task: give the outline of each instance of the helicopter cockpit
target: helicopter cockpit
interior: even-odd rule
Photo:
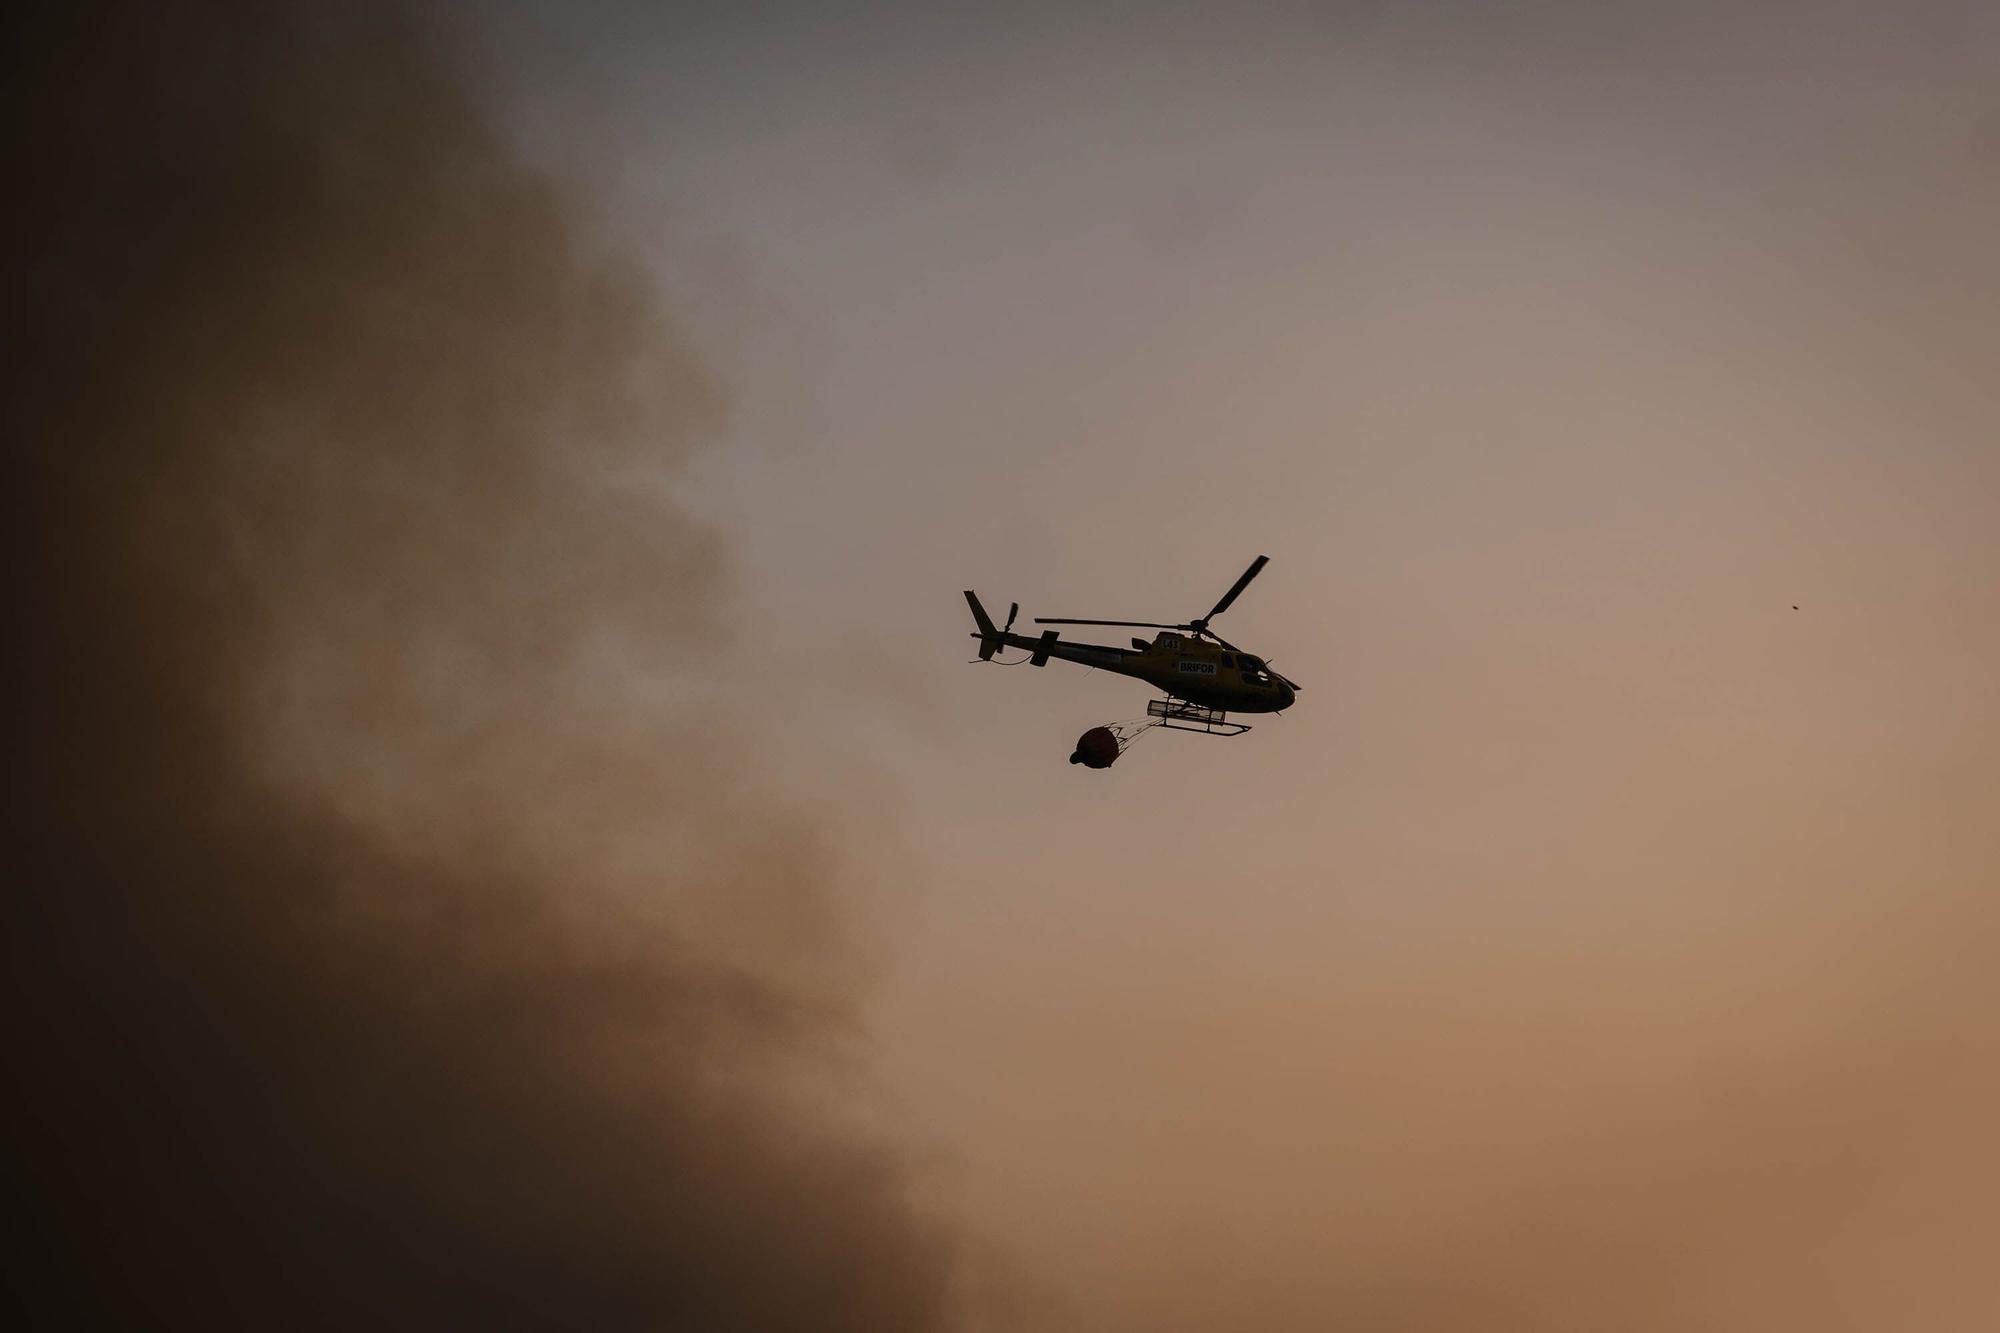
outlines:
[[[1260,658],[1247,654],[1237,654],[1236,663],[1246,684],[1262,686],[1272,684],[1272,679]]]

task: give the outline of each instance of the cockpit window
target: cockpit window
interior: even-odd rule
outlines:
[[[1223,668],[1234,668],[1235,662],[1231,654],[1227,653],[1220,654],[1220,663]]]

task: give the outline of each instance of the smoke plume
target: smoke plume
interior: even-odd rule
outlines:
[[[515,160],[417,20],[377,8],[90,5],[13,23],[8,434],[15,918],[7,1020],[18,1197],[38,1214],[14,1281],[17,1308],[58,1300],[72,1319],[160,1325],[916,1329],[942,1322],[946,1246],[908,1201],[904,1169],[837,1109],[856,970],[828,828],[776,806],[741,760],[721,646],[718,542],[674,507],[672,478],[721,406],[632,271],[598,253],[565,194]]]

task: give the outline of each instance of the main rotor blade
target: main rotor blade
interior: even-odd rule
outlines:
[[[1036,617],[1034,623],[1042,624],[1058,624],[1145,627],[1172,629],[1186,629],[1186,625],[1167,624],[1162,622],[1138,622],[1119,620],[1057,618],[1048,618]]]
[[[1211,619],[1225,611],[1245,588],[1258,574],[1267,562],[1268,557],[1260,554],[1217,603],[1203,620]]]

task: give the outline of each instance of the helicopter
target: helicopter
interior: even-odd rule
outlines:
[[[1233,645],[1209,628],[1212,620],[1228,609],[1269,560],[1260,554],[1204,617],[1180,623],[1036,617],[1034,624],[1113,626],[1158,629],[1152,640],[1133,637],[1129,649],[1063,640],[1055,629],[1033,637],[1011,633],[1020,605],[1012,603],[1006,624],[997,628],[972,589],[964,594],[978,628],[969,636],[979,640],[979,661],[990,662],[997,651],[1009,647],[1030,650],[1027,662],[1040,668],[1054,658],[1140,679],[1161,689],[1167,697],[1149,702],[1147,712],[1155,725],[1213,735],[1235,736],[1251,729],[1228,718],[1230,712],[1249,714],[1278,713],[1290,707],[1302,686],[1272,669],[1267,661]]]

